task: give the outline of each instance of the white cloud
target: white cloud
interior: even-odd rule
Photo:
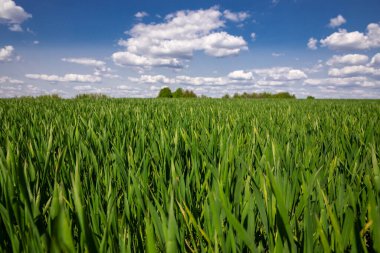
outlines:
[[[26,74],[25,76],[30,79],[40,80],[52,82],[74,82],[93,83],[102,81],[101,77],[93,75],[70,74],[66,74],[63,76],[54,75],[38,74]]]
[[[334,28],[338,27],[345,23],[346,23],[346,19],[341,15],[338,15],[337,17],[330,19],[329,27]]]
[[[143,75],[138,78],[131,78],[130,76],[129,80],[135,82],[149,84],[161,83],[164,84],[174,84],[176,83],[175,79],[171,79],[163,75]]]
[[[346,55],[335,55],[329,59],[326,63],[326,64],[330,66],[343,65],[357,65],[364,64],[368,62],[369,58],[367,55],[357,54],[348,54]]]
[[[22,32],[23,30],[20,24],[12,24],[10,25],[9,26],[9,30],[15,32]]]
[[[111,68],[107,67],[105,62],[91,58],[62,58],[62,61],[72,63],[78,64],[86,66],[95,67],[94,74],[95,76],[107,78],[112,79],[120,78],[120,76],[112,73],[113,71]]]
[[[106,63],[102,61],[91,58],[62,58],[62,61],[72,63],[74,63],[87,66],[97,67],[101,67],[105,66]]]
[[[37,44],[41,43],[37,40],[33,41],[34,46],[35,45],[39,45]]]
[[[371,60],[370,65],[375,66],[380,65],[380,53],[378,53],[374,55]]]
[[[328,75],[331,76],[336,77],[355,76],[367,76],[365,75],[374,76],[380,76],[380,69],[375,68],[362,65],[358,65],[356,66],[348,66],[338,69],[340,68],[333,68],[329,70]]]
[[[114,62],[114,63],[120,66],[133,66],[154,67],[163,67],[182,68],[183,66],[181,62],[178,59],[174,58],[160,58],[148,57],[142,56],[128,52],[117,52],[112,55],[112,58]]]
[[[289,80],[287,81],[294,80],[298,80],[307,78],[307,76],[302,70],[289,68],[290,67],[272,67],[274,68],[262,69],[254,69],[253,72],[254,73],[260,76],[266,80],[283,80],[281,81]]]
[[[318,60],[317,63],[312,66],[313,67],[308,68],[304,68],[302,69],[305,73],[310,74],[314,73],[318,73],[322,71],[324,67],[323,60]]]
[[[245,20],[250,16],[248,12],[232,12],[229,10],[225,10],[223,13],[224,17],[229,20],[235,22],[241,22]]]
[[[171,78],[161,75],[151,76],[153,75],[143,75],[137,78],[129,78],[130,81],[139,83],[150,84],[164,84],[168,85],[173,84],[190,85],[194,86],[213,85],[225,85],[229,83],[228,79],[224,77],[194,77],[182,75]]]
[[[181,11],[165,16],[165,22],[157,24],[147,24],[139,23],[126,33],[131,37],[126,40],[120,40],[119,45],[125,47],[124,51],[115,52],[112,56],[113,61],[119,65],[147,67],[167,67],[180,68],[184,66],[184,62],[190,59],[195,51],[203,51],[205,54],[216,57],[222,57],[239,54],[243,50],[247,50],[247,43],[241,36],[234,36],[219,30],[224,27],[224,22],[221,18],[223,14],[215,7],[206,10],[188,11]]]
[[[4,48],[0,48],[0,62],[7,62],[12,60],[13,53],[14,51],[14,47],[10,45],[5,46]]]
[[[93,89],[93,87],[89,85],[84,85],[86,86],[74,86],[73,89],[79,91],[88,91]]]
[[[147,13],[143,11],[141,12],[137,12],[135,15],[136,18],[141,19],[149,15],[147,14],[149,13]]]
[[[171,78],[163,75],[142,75],[139,77],[130,77],[129,80],[135,83],[157,85],[159,84],[164,85],[185,85],[205,87],[216,86],[223,86],[227,88],[231,85],[242,85],[246,87],[250,85],[267,86],[278,86],[287,85],[288,81],[295,82],[307,78],[307,75],[301,70],[284,67],[279,68],[265,69],[255,69],[251,71],[238,70],[230,72],[227,76],[212,77],[179,75]]]
[[[316,50],[318,48],[317,45],[318,42],[317,39],[316,39],[312,37],[311,37],[308,42],[307,45],[308,48],[312,50]]]
[[[252,72],[246,72],[242,70],[237,70],[228,74],[228,78],[232,79],[233,80],[251,80],[253,79],[253,75]]]
[[[11,84],[22,84],[25,82],[23,81],[11,78],[7,76],[0,76],[0,84],[6,83]]]
[[[285,82],[283,81],[266,80],[265,80],[259,80],[257,83],[257,85],[262,86],[280,86],[285,85]]]
[[[12,0],[1,0],[0,5],[0,24],[2,23],[8,25],[10,30],[13,31],[22,31],[21,24],[22,23],[27,19],[32,17],[32,15],[25,12],[23,8],[21,6],[17,6],[15,2]]]
[[[229,82],[230,81],[223,77],[199,77],[181,76],[177,76],[176,79],[177,83],[181,84],[190,85],[202,86],[205,85],[225,85],[229,83]]]
[[[274,57],[278,57],[283,56],[286,54],[282,53],[273,52],[272,55]]]
[[[359,77],[336,77],[330,78],[310,79],[306,79],[303,83],[307,85],[318,86],[329,86],[333,87],[338,86],[356,86],[369,87],[373,86],[377,84],[377,81],[369,79],[366,77],[361,76]]]
[[[363,50],[366,49],[376,48],[380,47],[380,24],[372,23],[367,26],[367,32],[363,33],[356,31],[352,32],[348,32],[344,29],[340,29],[339,31],[334,33],[330,35],[324,39],[320,40],[322,46],[324,46],[334,50],[351,49]]]
[[[257,36],[256,33],[252,32],[250,36],[251,36],[252,41],[255,41]]]

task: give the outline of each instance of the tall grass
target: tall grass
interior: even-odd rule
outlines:
[[[380,174],[379,170],[380,122],[380,101],[282,101],[210,100],[154,100],[112,99],[90,100],[14,99],[0,101],[0,251],[125,252],[265,252],[305,252],[380,251]]]

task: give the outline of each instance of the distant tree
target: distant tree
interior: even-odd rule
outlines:
[[[104,94],[98,93],[81,93],[83,94],[79,94],[75,96],[75,99],[105,99],[110,97]]]
[[[237,98],[252,99],[257,99],[274,98],[289,99],[293,99],[297,98],[293,95],[287,92],[283,92],[272,94],[267,92],[259,93],[249,93],[245,92],[241,94],[235,93],[233,96],[233,98]]]
[[[172,97],[175,98],[180,98],[184,96],[184,90],[183,92],[182,88],[177,88],[177,89],[176,91],[172,93]]]
[[[295,95],[292,95],[288,92],[282,92],[272,95],[273,98],[295,98]]]
[[[183,93],[183,98],[196,98],[197,96],[193,91],[189,90],[185,90]]]
[[[172,98],[173,96],[172,92],[171,92],[170,88],[166,87],[164,88],[162,88],[159,93],[158,96],[158,98]]]
[[[315,99],[315,97],[311,96],[307,96],[307,99]]]
[[[226,94],[221,98],[225,99],[229,99],[230,97],[230,95],[229,94]]]

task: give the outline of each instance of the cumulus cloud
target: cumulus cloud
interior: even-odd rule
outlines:
[[[378,53],[374,55],[371,60],[370,65],[375,66],[380,65],[380,53]]]
[[[334,33],[330,35],[324,39],[320,40],[322,46],[327,47],[334,50],[342,50],[344,49],[351,50],[349,49],[360,50],[376,48],[380,47],[380,25],[375,23],[370,23],[367,27],[366,33],[362,33],[358,31],[351,32],[347,32],[347,30],[343,29],[339,29],[339,31]]]
[[[8,45],[2,48],[0,48],[0,62],[5,62],[12,61],[13,51],[14,53],[14,47],[10,45]]]
[[[181,68],[183,67],[183,63],[178,60],[179,59],[173,58],[162,58],[148,57],[131,53],[129,52],[117,52],[112,55],[112,58],[115,63],[116,64],[120,66],[131,66],[152,67],[162,67]]]
[[[5,84],[3,83],[12,84],[22,84],[25,82],[23,81],[11,78],[7,76],[0,76],[0,84]]]
[[[102,61],[91,58],[62,58],[62,61],[72,63],[74,63],[87,66],[97,67],[101,67],[105,66],[106,63]]]
[[[338,15],[337,17],[330,19],[329,26],[329,27],[334,28],[338,27],[345,23],[346,23],[346,19],[341,15]]]
[[[128,66],[151,67],[163,67],[182,68],[185,61],[190,59],[195,51],[201,51],[208,55],[216,57],[224,57],[238,54],[243,50],[247,50],[247,43],[241,36],[234,36],[220,30],[224,25],[223,14],[215,7],[206,10],[186,11],[179,11],[175,13],[167,15],[163,23],[155,24],[147,24],[139,23],[126,33],[131,37],[126,40],[120,40],[119,45],[125,47],[124,51],[115,52],[112,56],[113,61],[118,65]]]
[[[63,76],[53,75],[41,74],[26,74],[25,76],[30,79],[47,81],[52,82],[69,82],[90,83],[94,83],[102,81],[101,77],[93,75],[70,74],[66,74]]]
[[[371,87],[375,85],[376,81],[368,79],[367,77],[361,77],[334,77],[330,78],[310,79],[306,79],[303,83],[307,85],[318,86],[329,86],[333,87],[338,86],[354,86]]]
[[[328,75],[331,76],[336,77],[355,76],[368,76],[366,75],[373,76],[380,76],[380,69],[375,68],[362,65],[359,65],[355,66],[348,66],[341,68],[333,68],[329,70]]]
[[[359,65],[364,64],[368,62],[369,58],[367,55],[357,54],[348,54],[346,55],[335,55],[330,58],[326,63],[326,64],[330,66],[343,65]]]
[[[318,48],[317,46],[318,40],[312,37],[311,37],[308,42],[307,45],[308,48],[312,50],[316,50]]]
[[[78,64],[86,66],[95,67],[94,74],[96,76],[112,79],[119,78],[120,76],[113,73],[112,69],[106,66],[106,62],[98,60],[91,58],[62,58],[62,61],[72,63]]]
[[[256,33],[253,32],[250,34],[252,41],[255,41],[257,36]]]
[[[229,10],[225,10],[223,13],[224,17],[229,20],[235,22],[241,22],[245,20],[250,16],[248,12],[232,12]]]
[[[181,75],[171,78],[161,75],[143,75],[137,78],[129,78],[130,81],[139,83],[150,84],[160,84],[171,85],[175,84],[188,85],[196,86],[209,85],[225,85],[229,83],[228,79],[224,77],[193,77],[189,76]]]
[[[285,82],[283,81],[267,80],[259,80],[258,82],[257,80],[257,85],[262,86],[281,86],[285,85]]]
[[[130,78],[128,79],[134,82],[136,82],[150,84],[160,83],[165,84],[174,84],[176,83],[175,79],[172,79],[167,77],[163,75],[143,75],[138,78]]]
[[[141,12],[137,12],[135,15],[136,18],[141,19],[149,15],[147,14],[149,13],[142,11]]]
[[[86,85],[82,86],[74,86],[73,89],[79,91],[88,91],[93,89],[94,88],[90,85]]]
[[[185,85],[205,87],[206,86],[222,86],[227,87],[230,85],[242,85],[246,87],[250,85],[265,86],[278,86],[287,85],[288,82],[298,81],[307,78],[307,75],[301,70],[284,67],[279,68],[265,69],[255,69],[251,71],[239,70],[233,71],[228,74],[229,75],[216,77],[198,76],[192,76],[180,75],[173,77],[169,77],[162,75],[142,75],[139,77],[129,77],[129,80],[135,83],[157,85]]]
[[[26,12],[25,11],[21,6],[17,6],[15,2],[12,0],[1,0],[0,5],[0,24],[2,23],[8,25],[8,26],[11,31],[15,31],[18,32],[22,31],[21,24],[27,19],[32,17],[32,15]]]
[[[307,76],[302,70],[289,68],[290,67],[273,67],[275,68],[259,69],[254,69],[253,72],[254,73],[260,76],[266,80],[287,80],[289,81],[294,80],[298,80],[307,78]]]
[[[251,80],[253,79],[253,75],[252,72],[246,72],[242,70],[237,70],[228,74],[228,77],[233,80]]]
[[[176,81],[180,84],[194,85],[198,86],[205,85],[225,85],[229,83],[229,80],[224,77],[199,77],[181,76],[177,76],[176,79]]]

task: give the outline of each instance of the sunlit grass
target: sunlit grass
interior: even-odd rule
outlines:
[[[209,99],[171,100],[95,99],[61,100],[45,98],[0,100],[0,251],[13,251],[112,252],[227,252],[266,251],[273,252],[302,251],[307,252],[380,251],[380,174],[379,170],[380,122],[380,101],[260,100],[215,100]]]

